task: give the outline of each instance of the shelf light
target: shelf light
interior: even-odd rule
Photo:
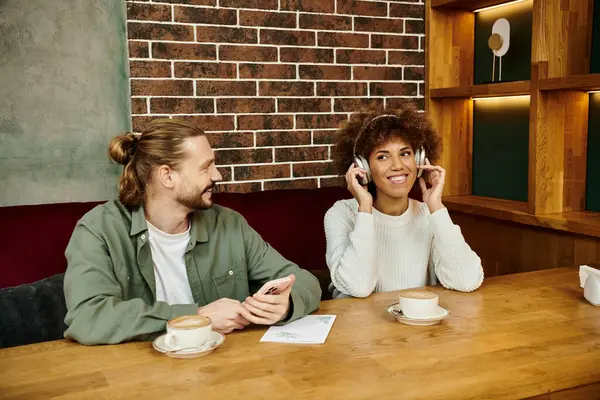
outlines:
[[[491,100],[510,99],[519,99],[528,98],[531,96],[529,95],[515,95],[513,96],[508,96],[488,97],[475,97],[471,99],[474,101],[480,101]]]
[[[526,0],[514,0],[508,2],[492,6],[485,7],[474,11],[472,12],[476,13],[489,10],[514,4],[519,3],[524,1]]]
[[[588,91],[589,95],[590,94],[600,93],[600,90],[591,90],[593,91]]]

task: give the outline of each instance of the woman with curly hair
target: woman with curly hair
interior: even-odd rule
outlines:
[[[436,283],[438,279],[444,287],[465,292],[476,290],[483,282],[483,271],[480,259],[465,241],[459,227],[453,223],[441,200],[446,172],[442,167],[433,165],[428,160],[436,161],[439,152],[440,140],[424,113],[419,113],[412,107],[378,113],[370,112],[356,114],[338,130],[335,142],[335,163],[340,174],[345,176],[347,187],[354,199],[337,201],[326,214],[324,222],[327,244],[326,261],[331,273],[333,297],[366,297],[375,292],[383,292],[423,286]],[[408,198],[409,194],[418,177],[423,202]]]

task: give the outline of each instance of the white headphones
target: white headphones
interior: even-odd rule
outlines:
[[[366,118],[354,142],[353,150],[354,162],[356,166],[365,170],[367,174],[365,178],[359,176],[358,179],[360,184],[364,186],[365,185],[372,181],[372,176],[369,164],[364,156],[356,154],[356,147],[359,140],[370,125],[376,121],[385,118],[394,118],[398,119],[398,116],[391,114],[384,114],[371,119]],[[417,166],[425,165],[426,154],[424,148],[422,147],[415,152],[415,159]],[[423,170],[418,168],[417,177],[421,177]]]

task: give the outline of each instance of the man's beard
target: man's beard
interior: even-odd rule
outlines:
[[[186,195],[181,195],[177,197],[177,201],[184,206],[188,208],[196,210],[201,209],[207,209],[211,207],[213,203],[212,199],[207,201],[202,198],[202,195],[215,186],[212,184],[203,190],[205,191],[195,191],[190,194]]]

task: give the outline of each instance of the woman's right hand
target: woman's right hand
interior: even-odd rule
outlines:
[[[367,187],[360,184],[358,180],[358,176],[366,178],[367,174],[365,170],[358,167],[353,163],[348,170],[345,176],[348,189],[359,204],[359,212],[372,213],[373,198],[367,189]]]

